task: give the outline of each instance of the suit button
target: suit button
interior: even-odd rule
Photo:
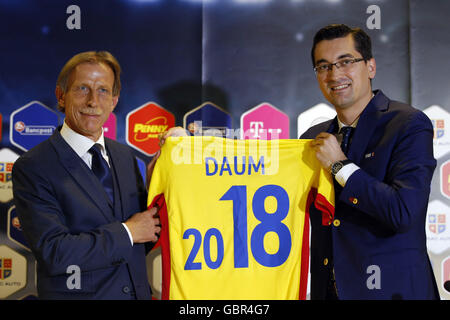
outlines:
[[[340,226],[340,220],[336,219],[333,221],[333,225],[336,227]]]
[[[356,198],[350,198],[349,200],[355,205],[358,203],[358,199]]]
[[[130,288],[128,286],[124,286],[122,289],[123,292],[127,294],[130,292]]]
[[[328,264],[328,260],[326,257],[323,262],[324,266],[327,266]]]

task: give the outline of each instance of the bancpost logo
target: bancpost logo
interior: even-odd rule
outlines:
[[[154,155],[159,149],[159,142],[158,135],[166,131],[170,128],[175,126],[175,119],[174,115],[154,102],[149,102],[128,113],[126,124],[126,140],[129,145],[149,156]]]
[[[11,113],[10,122],[10,139],[12,144],[24,151],[26,151],[45,140],[52,135],[57,126],[59,121],[57,113],[38,101],[33,101]]]

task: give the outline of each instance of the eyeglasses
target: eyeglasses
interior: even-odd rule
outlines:
[[[328,71],[332,71],[333,66],[336,66],[337,69],[341,69],[344,71],[349,69],[354,65],[352,64],[365,60],[362,58],[357,58],[353,59],[346,59],[338,61],[335,63],[322,64],[313,68],[316,74],[325,75]]]

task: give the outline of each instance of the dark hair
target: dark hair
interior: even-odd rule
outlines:
[[[372,47],[370,38],[362,29],[358,28],[351,28],[346,25],[342,24],[332,24],[322,28],[315,34],[312,48],[311,53],[312,63],[314,68],[315,65],[314,54],[316,46],[318,43],[324,40],[333,40],[333,39],[345,37],[350,34],[352,34],[355,45],[355,49],[361,54],[364,61],[369,61],[372,57]]]

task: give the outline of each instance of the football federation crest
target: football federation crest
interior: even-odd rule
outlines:
[[[12,168],[15,161],[19,156],[14,152],[7,148],[0,149],[0,202],[7,202],[13,198],[12,187]]]
[[[10,258],[0,258],[0,280],[2,280],[6,279],[10,277],[12,273],[12,259]]]
[[[434,158],[439,159],[450,151],[450,135],[447,128],[450,121],[450,113],[446,109],[441,107],[437,105],[433,105],[423,110],[423,111],[428,117],[431,121],[433,126],[434,133],[433,142],[433,146]]]
[[[20,290],[26,286],[27,280],[27,262],[26,258],[17,252],[5,245],[0,245],[0,299],[3,299]]]
[[[428,217],[428,223],[429,229],[432,233],[436,234],[440,234],[446,230],[446,215],[444,214],[429,214]]]
[[[447,204],[441,201],[437,200],[432,200],[428,205],[427,215],[426,222],[426,228],[427,246],[428,250],[434,254],[440,254],[444,252],[450,248],[450,229],[446,226],[449,220],[450,208]]]
[[[433,125],[434,133],[434,139],[439,139],[443,137],[445,133],[445,123],[444,119],[431,119]]]

